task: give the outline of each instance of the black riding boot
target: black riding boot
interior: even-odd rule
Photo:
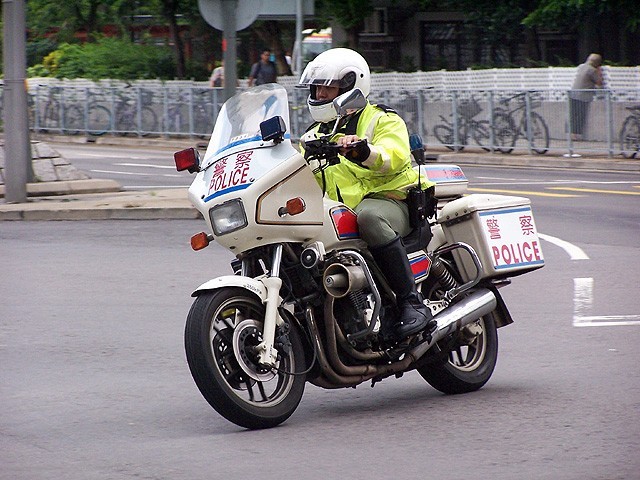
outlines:
[[[370,248],[373,257],[385,276],[396,296],[398,308],[400,312],[400,318],[393,326],[383,325],[383,331],[393,330],[398,341],[426,329],[430,333],[436,328],[437,322],[433,320],[431,312],[422,302],[422,297],[417,291],[415,281],[405,249],[400,237],[398,235],[392,242],[381,247]]]

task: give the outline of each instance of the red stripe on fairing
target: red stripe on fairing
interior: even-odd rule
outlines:
[[[347,208],[336,208],[330,213],[339,239],[355,238],[359,238],[359,233],[356,214]]]
[[[411,268],[413,273],[414,277],[419,277],[427,274],[431,263],[428,257],[424,256],[420,256],[410,261]]]
[[[462,170],[458,167],[437,167],[429,166],[425,169],[429,180],[434,182],[439,183],[450,181],[456,181],[467,180],[465,175]]]

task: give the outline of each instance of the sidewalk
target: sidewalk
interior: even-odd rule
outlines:
[[[119,185],[112,180],[84,179],[78,180],[43,182],[28,185],[27,189],[29,197],[27,203],[9,204],[0,197],[0,221],[13,220],[95,220],[118,219],[146,220],[153,219],[198,219],[200,215],[187,200],[187,188],[161,189],[145,191],[122,191]],[[640,159],[627,160],[620,157],[613,158],[601,157],[566,157],[550,152],[545,155],[500,154],[480,152],[464,152],[430,151],[426,153],[438,155],[437,162],[463,165],[483,165],[580,169],[589,171],[626,172],[640,176]],[[4,186],[0,186],[0,194],[4,197]]]

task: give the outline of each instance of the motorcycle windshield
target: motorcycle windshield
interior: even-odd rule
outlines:
[[[282,86],[272,83],[259,86],[237,94],[225,102],[218,116],[205,156],[203,163],[205,167],[219,159],[241,150],[257,148],[267,146],[273,146],[272,142],[263,143],[260,132],[260,122],[275,116],[283,117],[287,131],[284,139],[290,139],[289,126],[289,116],[287,92]]]

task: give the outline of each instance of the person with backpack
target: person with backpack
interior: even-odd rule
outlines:
[[[248,79],[248,85],[250,86],[259,85],[276,82],[277,76],[277,71],[275,62],[271,61],[271,51],[268,49],[264,49],[261,54],[260,61],[253,64]]]

